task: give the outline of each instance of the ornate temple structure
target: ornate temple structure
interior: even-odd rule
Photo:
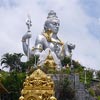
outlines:
[[[21,96],[20,96],[19,100],[56,100],[56,98],[54,96],[55,92],[54,91],[54,83],[50,76],[47,76],[42,70],[38,69],[34,71],[31,75],[26,77],[25,82],[23,84],[23,88],[21,92]]]

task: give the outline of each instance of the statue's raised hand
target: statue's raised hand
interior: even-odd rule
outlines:
[[[28,39],[32,37],[32,35],[28,33],[27,33],[22,37],[22,42],[25,42],[27,38]]]

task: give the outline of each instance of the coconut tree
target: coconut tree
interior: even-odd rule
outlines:
[[[17,53],[11,54],[7,53],[3,55],[1,59],[1,65],[3,65],[2,69],[3,68],[10,68],[10,71],[16,70],[20,70],[21,68],[20,64],[21,66],[21,57],[24,55],[21,53]]]

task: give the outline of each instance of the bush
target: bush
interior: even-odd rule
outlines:
[[[59,91],[56,92],[59,92],[59,98],[58,96],[57,100],[64,100],[68,99],[69,100],[73,100],[73,99],[75,96],[75,90],[70,87],[70,83],[66,77],[64,80],[62,78],[59,83],[60,83],[58,87],[59,87]]]
[[[100,89],[96,87],[95,94],[96,96],[100,96]]]
[[[70,68],[62,68],[61,71],[61,73],[66,74],[70,74]]]
[[[6,72],[7,75],[6,76],[2,81],[2,83],[7,90],[9,91],[9,95],[11,99],[12,100],[18,100],[19,96],[20,96],[20,92],[23,86],[23,83],[26,76],[26,73],[19,73],[15,71],[16,72],[12,72],[8,74]]]
[[[90,95],[94,97],[95,95],[95,91],[91,88],[89,88],[89,91]]]
[[[100,96],[99,97],[98,95],[97,100],[100,100]]]

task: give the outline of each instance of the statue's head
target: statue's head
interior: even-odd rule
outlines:
[[[50,30],[54,33],[57,34],[59,29],[60,22],[57,16],[56,17],[56,13],[52,10],[48,13],[47,20],[45,21],[44,30],[46,31]]]

